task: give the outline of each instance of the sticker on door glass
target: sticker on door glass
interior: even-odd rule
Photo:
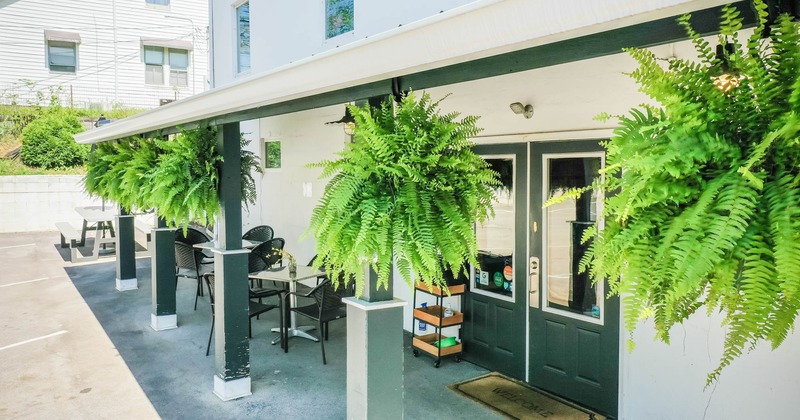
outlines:
[[[496,287],[501,287],[503,286],[504,278],[503,274],[499,272],[495,272],[493,276],[493,281]]]
[[[503,275],[506,281],[512,281],[513,277],[513,270],[511,266],[507,265],[506,265],[503,270]]]
[[[486,271],[480,271],[479,276],[479,284],[487,286],[489,283],[489,273]]]

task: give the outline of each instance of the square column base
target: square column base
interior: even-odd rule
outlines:
[[[116,290],[121,291],[135,290],[138,289],[138,283],[137,278],[127,279],[122,279],[116,278]]]
[[[347,418],[351,420],[366,420],[378,418],[385,420],[402,420],[404,416],[402,403],[404,394],[403,383],[403,308],[407,302],[398,299],[370,302],[351,297],[342,300],[347,306]]]
[[[158,316],[154,314],[151,314],[151,327],[156,331],[161,331],[166,330],[173,329],[177,328],[177,315],[175,314]]]
[[[214,375],[214,394],[222,400],[227,401],[240,398],[251,395],[251,378],[249,377],[226,381],[217,375]]]

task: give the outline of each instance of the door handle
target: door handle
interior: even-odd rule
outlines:
[[[539,308],[539,281],[540,263],[539,258],[534,256],[529,258],[529,306],[533,308]]]

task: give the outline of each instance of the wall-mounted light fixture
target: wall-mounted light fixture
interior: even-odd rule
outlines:
[[[731,66],[730,57],[736,54],[735,44],[726,42],[726,43],[716,45],[716,65],[718,68],[718,75],[713,77],[713,82],[716,88],[726,93],[740,84],[740,77]]]
[[[355,120],[353,116],[350,112],[349,108],[345,107],[345,112],[344,116],[340,119],[335,121],[326,122],[325,125],[340,124],[343,126],[343,130],[346,135],[351,136],[354,134],[355,124]]]
[[[509,105],[511,110],[516,114],[521,114],[527,119],[532,118],[534,111],[533,106],[530,104],[524,105],[520,102],[514,102]]]

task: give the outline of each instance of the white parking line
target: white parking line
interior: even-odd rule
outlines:
[[[2,285],[0,285],[0,288],[18,285],[24,284],[41,281],[50,279],[52,277],[44,277],[46,278],[42,278],[24,281],[18,282]]]
[[[43,336],[35,338],[30,339],[9,345],[2,347],[0,347],[0,351],[6,350],[15,347],[25,344],[57,336],[68,332],[66,330],[62,330],[57,332]]]
[[[10,246],[0,247],[0,250],[10,249],[17,248],[35,246],[34,242],[30,244],[16,245]]]

